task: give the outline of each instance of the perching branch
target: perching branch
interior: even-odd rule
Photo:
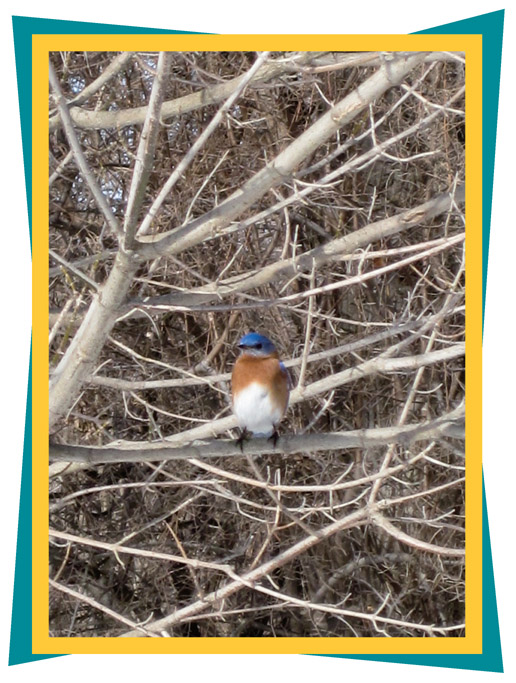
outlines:
[[[216,104],[228,98],[240,84],[245,74],[224,82],[185,96],[163,103],[162,116],[162,121],[167,121],[172,118],[211,104]],[[147,114],[147,105],[119,111],[94,111],[77,108],[72,108],[71,113],[72,120],[77,127],[87,129],[102,129],[121,128],[127,126],[141,125],[145,121]],[[311,63],[314,58],[314,53],[292,54],[291,61],[281,60],[263,65],[253,79],[253,83],[257,85],[272,79],[301,65]],[[60,117],[56,115],[49,120],[49,127],[51,132],[57,129],[61,124]]]
[[[275,446],[266,438],[256,438],[246,442],[244,449],[246,455],[273,454],[279,456],[302,452],[311,453],[341,449],[359,448],[364,449],[395,443],[409,444],[417,441],[434,439],[447,434],[449,428],[462,420],[464,411],[459,409],[426,424],[405,425],[401,427],[378,428],[336,433],[289,435],[282,436]],[[103,447],[73,446],[62,444],[51,444],[49,450],[50,462],[82,462],[90,465],[123,462],[154,462],[176,460],[215,458],[225,457],[236,458],[242,457],[242,452],[234,441],[220,440],[212,440],[208,442],[197,441],[185,446],[173,446],[158,442],[146,444],[138,443],[126,444],[122,447]]]

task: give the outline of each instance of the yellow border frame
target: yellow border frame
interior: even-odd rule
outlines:
[[[33,582],[33,653],[306,653],[329,654],[475,654],[482,652],[482,471],[481,467],[482,311],[482,39],[480,35],[211,35],[33,35],[33,375],[33,514]],[[50,638],[48,632],[48,252],[48,52],[57,50],[74,51],[108,50],[113,51],[251,50],[430,51],[460,51],[466,53],[466,214],[467,218],[466,241],[466,464],[466,636],[437,638],[159,638]]]

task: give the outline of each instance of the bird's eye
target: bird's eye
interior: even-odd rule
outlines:
[[[255,346],[256,349],[260,350],[262,347],[262,343],[257,343]]]

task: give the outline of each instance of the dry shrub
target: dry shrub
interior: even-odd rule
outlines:
[[[458,427],[424,440],[345,449],[209,459],[88,465],[50,479],[50,527],[80,539],[52,538],[50,557],[50,631],[53,636],[118,636],[128,631],[128,624],[149,624],[185,609],[184,615],[161,630],[173,636],[462,636],[464,619],[464,450]],[[315,150],[298,169],[218,233],[182,252],[142,262],[133,280],[124,311],[98,355],[96,376],[113,378],[112,387],[90,377],[51,437],[55,443],[101,446],[120,440],[147,444],[230,415],[228,377],[209,379],[230,371],[240,335],[254,328],[271,336],[284,358],[297,360],[289,369],[296,386],[303,354],[322,354],[305,365],[304,386],[384,355],[417,356],[455,347],[464,339],[464,254],[461,240],[400,268],[369,277],[375,271],[425,249],[424,244],[464,232],[461,205],[322,265],[194,305],[180,304],[211,282],[238,281],[277,262],[317,248],[453,189],[464,179],[464,65],[460,56],[443,55],[428,59]],[[199,217],[222,202],[378,68],[378,60],[354,66],[351,55],[317,55],[299,67],[289,54],[273,53],[289,67],[274,78],[251,84],[224,118],[165,201],[151,228],[159,234]],[[69,152],[68,139],[58,124],[50,132],[50,304],[52,325],[63,310],[50,347],[51,368],[61,360],[95,292],[110,273],[118,247]],[[431,421],[460,407],[464,398],[464,358],[460,355],[417,368],[369,374],[293,404],[281,426],[281,434],[343,432]],[[142,125],[132,124],[117,128],[75,128],[88,163],[115,215],[123,222]],[[244,73],[255,61],[255,53],[174,53],[164,98],[167,102],[218,85]],[[214,101],[163,121],[140,215],[144,216],[171,172],[222,104]],[[156,54],[137,53],[80,107],[93,112],[121,112],[148,104],[157,63]],[[55,53],[50,58],[69,101],[102,75],[117,56],[112,53]],[[353,523],[311,544],[283,563],[281,554],[357,510],[365,513]],[[216,590],[276,559],[278,565],[219,601]],[[181,387],[131,388],[131,382],[183,379]],[[324,176],[372,151],[370,157],[329,182]],[[278,210],[277,203],[310,187],[310,192]],[[387,501],[376,517],[366,511],[372,500]],[[357,340],[362,345],[332,356],[332,349]],[[321,69],[342,57],[350,57],[350,66]],[[133,549],[130,554],[98,545],[115,544]],[[356,274],[364,277],[352,286],[337,286]],[[381,151],[374,146],[401,137]],[[303,294],[321,286],[327,289],[307,297]],[[212,566],[181,563],[180,557]],[[398,469],[379,478],[386,467]]]

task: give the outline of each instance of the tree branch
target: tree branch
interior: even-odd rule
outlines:
[[[270,440],[263,438],[254,438],[245,444],[245,455],[275,454],[279,456],[302,452],[314,452],[340,449],[377,447],[393,443],[407,444],[423,440],[431,440],[447,434],[449,428],[462,419],[464,409],[460,408],[430,422],[419,424],[331,433],[293,435],[281,436],[275,447]],[[50,444],[49,457],[52,462],[83,462],[91,465],[122,462],[153,462],[199,458],[242,457],[242,452],[234,441],[220,440],[212,440],[208,442],[196,442],[186,445],[171,446],[165,441],[146,443],[129,443],[115,447],[74,446],[59,444]]]
[[[165,233],[142,236],[139,241],[138,254],[144,261],[169,254],[175,254],[200,243],[215,231],[224,228],[236,217],[251,206],[268,191],[288,178],[304,159],[310,156],[319,146],[334,135],[337,131],[356,117],[373,101],[390,88],[400,83],[404,77],[420,64],[425,58],[425,53],[414,53],[410,56],[390,56],[374,74],[323,115],[273,160],[251,178],[240,188],[217,206],[200,217],[181,227]]]
[[[73,403],[83,381],[93,372],[97,359],[114,324],[121,306],[133,281],[138,265],[131,251],[121,248],[117,254],[112,270],[105,283],[97,292],[80,327],[60,362],[51,377],[49,385],[49,426],[51,431],[58,420]],[[126,236],[130,244],[130,229],[135,220],[135,214],[141,201],[144,183],[148,176],[156,139],[156,123],[146,122],[144,129],[152,133],[147,143],[142,143],[139,159],[141,163],[145,162],[145,168],[137,164],[132,187],[132,207],[126,220]],[[168,59],[164,58],[160,62],[150,99],[155,105],[149,107],[147,111],[149,119],[153,119],[157,116],[163,97],[161,93],[164,87],[164,76],[168,67]],[[54,70],[50,64],[50,76],[53,87],[58,95],[58,100],[64,123],[67,123],[68,112]],[[106,205],[108,213],[116,223],[112,226],[120,233],[119,225],[101,193],[102,202]],[[70,145],[77,143],[70,121]],[[142,158],[145,152],[146,158]]]
[[[67,103],[62,91],[56,74],[51,62],[49,64],[49,76],[50,84],[54,93],[54,97],[63,123],[63,127],[71,149],[78,167],[85,180],[88,187],[107,224],[115,235],[121,236],[121,227],[98,184],[88,166],[83,152],[74,130]]]
[[[137,227],[138,215],[145,195],[148,179],[152,169],[158,132],[160,128],[160,114],[163,103],[166,83],[172,58],[172,53],[162,51],[159,55],[156,75],[151,93],[146,117],[140,137],[127,204],[124,223],[124,250],[130,250],[134,249],[134,241]]]
[[[358,526],[371,518],[374,514],[387,507],[397,504],[399,499],[383,500],[371,505],[367,505],[339,519],[325,527],[304,538],[256,568],[246,572],[234,580],[185,607],[176,610],[163,618],[146,624],[146,629],[154,633],[162,631],[182,622],[186,618],[202,612],[210,606],[223,600],[245,587],[259,590],[258,582],[273,571],[286,564],[315,546],[322,541],[344,530]],[[377,615],[369,615],[372,620],[389,623],[390,619]],[[122,635],[122,637],[142,637],[141,633],[133,630]],[[356,616],[363,619],[364,614],[349,611],[348,616]],[[464,551],[451,549],[454,554],[462,556]],[[435,550],[433,546],[431,552]]]
[[[153,220],[157,214],[166,198],[169,194],[176,183],[180,179],[192,162],[195,157],[203,147],[206,141],[221,122],[224,116],[230,109],[259,70],[270,53],[268,52],[262,52],[258,57],[253,65],[239,80],[238,84],[235,89],[216,113],[208,125],[195,141],[187,153],[173,171],[152,204],[139,229],[138,234],[138,239],[144,239],[144,235],[148,233]]]
[[[283,59],[263,66],[251,83],[256,87],[285,73],[300,71],[301,72],[314,73],[366,65],[373,67],[382,64],[383,54],[376,52],[345,55],[338,54],[300,53],[293,53],[291,63]],[[76,127],[84,129],[119,129],[127,126],[140,125],[144,122],[147,111],[146,106],[118,111],[97,111],[82,109],[76,106],[70,112],[73,123]],[[196,92],[164,103],[162,117],[164,121],[201,108],[211,104],[216,104],[227,98],[238,84],[242,75],[226,82],[202,89]],[[437,61],[463,61],[463,53],[434,52],[425,56],[425,63]],[[85,100],[84,91],[89,98],[93,91],[89,89],[96,85],[95,81],[70,102],[77,104]],[[49,120],[49,129],[52,133],[63,124],[59,113]],[[124,53],[128,59],[133,53]],[[122,54],[115,61],[123,59]],[[119,63],[119,68],[124,65]]]
[[[377,512],[371,512],[371,519],[375,524],[399,542],[423,551],[429,552],[440,555],[455,557],[464,557],[465,553],[464,549],[450,548],[429,543],[415,538],[398,529],[382,515]]]
[[[88,99],[102,88],[124,68],[132,58],[135,52],[126,51],[121,53],[109,63],[100,76],[87,86],[75,97],[69,101],[68,106],[76,106],[88,100]]]
[[[451,210],[456,204],[464,202],[465,188],[462,184],[452,192],[444,193],[424,203],[401,212],[388,218],[375,222],[321,246],[308,251],[294,258],[284,259],[268,265],[257,271],[253,271],[233,276],[221,282],[206,285],[184,292],[149,298],[143,302],[129,302],[124,309],[125,313],[142,308],[158,312],[163,305],[162,312],[175,306],[184,308],[203,305],[215,300],[219,301],[235,294],[240,294],[277,280],[281,277],[290,277],[300,271],[310,271],[314,263],[317,267],[340,260],[344,254],[350,254],[359,249],[413,227]]]

